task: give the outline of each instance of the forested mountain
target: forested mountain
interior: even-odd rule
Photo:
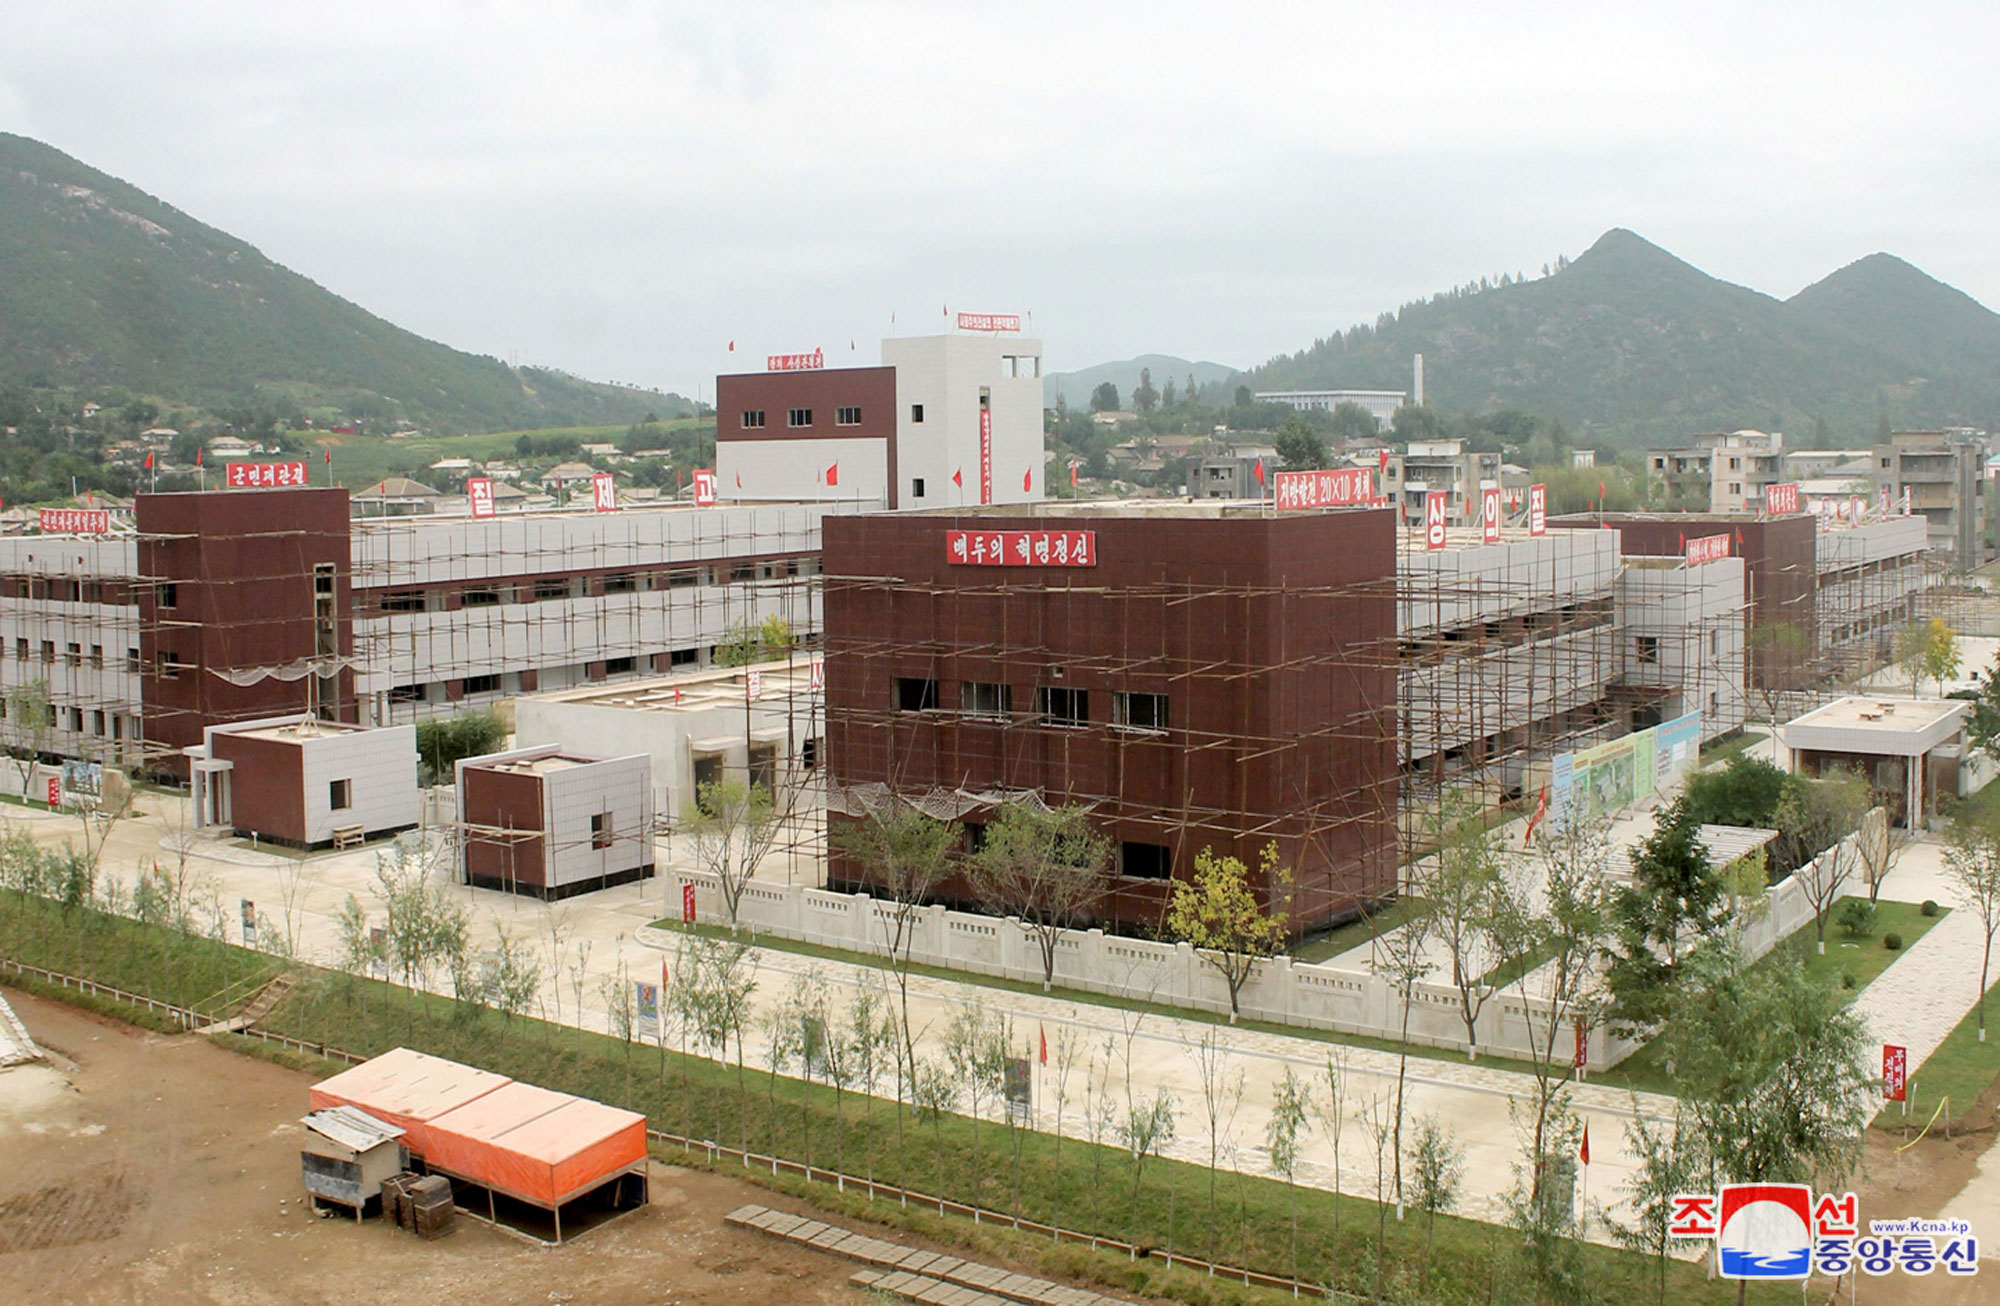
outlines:
[[[1412,354],[1426,356],[1427,399],[1434,407],[1462,411],[1520,408],[1563,421],[1581,440],[1659,444],[1699,431],[1749,426],[1786,430],[1797,442],[1861,443],[1885,421],[1899,428],[2000,424],[2000,316],[1891,255],[1877,254],[1858,261],[1784,301],[1709,276],[1627,230],[1606,232],[1585,254],[1531,277],[1459,288],[1270,361],[1245,378],[1256,389],[1316,387],[1407,388]]]
[[[1159,354],[1145,354],[1131,359],[1101,364],[1071,372],[1048,374],[1044,377],[1045,405],[1054,408],[1060,395],[1070,408],[1087,408],[1097,386],[1108,381],[1116,387],[1122,403],[1129,404],[1132,394],[1140,385],[1142,371],[1149,372],[1152,385],[1161,393],[1170,380],[1178,393],[1185,389],[1191,376],[1199,389],[1212,390],[1209,398],[1219,401],[1219,387],[1238,373],[1238,369],[1211,362],[1192,362],[1182,358]]]
[[[214,412],[230,408],[306,412],[321,408],[369,421],[404,419],[441,430],[485,430],[634,422],[652,413],[664,419],[693,412],[693,405],[677,396],[588,382],[558,371],[520,366],[457,351],[390,324],[261,255],[257,249],[38,141],[0,132],[0,386],[85,392],[112,389]]]

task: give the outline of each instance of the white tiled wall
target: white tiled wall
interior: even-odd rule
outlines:
[[[370,832],[417,824],[420,803],[414,726],[404,725],[361,731],[343,731],[304,741],[303,778],[307,842],[316,843],[331,839],[335,827],[361,824]],[[337,812],[330,808],[330,783],[344,778],[351,781],[352,807]]]

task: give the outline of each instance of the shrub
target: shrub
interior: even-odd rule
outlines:
[[[1899,932],[1889,932],[1883,936],[1883,946],[1890,951],[1900,950],[1903,941]]]
[[[1845,990],[1853,990],[1857,988],[1858,982],[1855,976],[1851,973],[1843,972],[1841,979],[1841,987]]]
[[[1938,903],[1933,900],[1925,899],[1920,906],[1920,914],[1925,917],[1930,918],[1938,917],[1940,910]]]
[[[1849,938],[1860,939],[1872,934],[1875,921],[1875,906],[1864,899],[1854,898],[1845,902],[1836,915],[1836,924]]]

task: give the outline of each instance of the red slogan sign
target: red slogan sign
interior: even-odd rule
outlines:
[[[1907,1071],[1907,1049],[1903,1046],[1884,1044],[1883,1049],[1883,1095],[1885,1100],[1902,1101],[1906,1100]]]
[[[1275,480],[1275,507],[1280,510],[1290,510],[1365,504],[1373,501],[1371,474],[1366,468],[1341,468],[1277,473]]]
[[[823,350],[815,349],[812,353],[788,354],[767,355],[767,371],[818,370],[824,368]]]
[[[69,534],[104,533],[109,531],[109,515],[107,510],[79,509],[45,509],[39,511],[39,529],[46,534],[64,533]]]
[[[992,429],[990,409],[981,409],[979,422],[980,504],[992,504]]]
[[[476,519],[491,518],[495,513],[494,487],[491,478],[483,477],[467,478],[466,485],[467,496],[471,514]]]
[[[303,461],[277,463],[259,463],[231,462],[226,467],[226,485],[233,488],[248,487],[303,486],[307,484],[307,464]]]
[[[1730,536],[1725,533],[1686,540],[1685,548],[1685,560],[1688,566],[1701,565],[1730,557]]]
[[[1496,543],[1501,539],[1502,519],[1502,496],[1499,488],[1487,488],[1482,490],[1482,543]]]
[[[1446,493],[1433,491],[1426,494],[1425,505],[1425,540],[1427,549],[1434,550],[1444,548],[1447,541],[1447,528],[1448,514]]]
[[[1545,534],[1547,521],[1546,500],[1546,485],[1537,484],[1529,487],[1529,528],[1531,536],[1541,536]]]
[[[1794,514],[1800,510],[1800,500],[1799,487],[1796,483],[1770,484],[1766,489],[1766,512],[1770,515]]]
[[[988,566],[1054,566],[1087,567],[1096,566],[1095,531],[1032,530],[1028,531],[955,531],[946,532],[947,558],[953,564]]]
[[[1018,314],[979,314],[959,312],[956,319],[958,329],[985,332],[1018,332],[1021,328],[1021,320]]]
[[[693,488],[695,504],[700,507],[714,506],[717,501],[717,475],[711,470],[701,469],[693,472]]]

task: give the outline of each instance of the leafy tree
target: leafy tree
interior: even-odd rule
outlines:
[[[1792,868],[1792,876],[1813,908],[1817,952],[1824,955],[1826,918],[1860,857],[1857,848],[1843,841],[1859,827],[1870,805],[1866,782],[1852,772],[1835,771],[1816,781],[1799,775],[1789,776],[1776,818],[1785,865]]]
[[[8,749],[21,778],[20,793],[24,799],[29,798],[36,765],[41,755],[47,751],[55,723],[55,714],[51,701],[48,683],[44,678],[18,684],[8,689],[5,696],[6,716],[11,735],[20,742]]]
[[[1982,928],[1982,960],[1977,1005],[1979,1042],[1986,1042],[1985,998],[1990,982],[1990,964],[1996,931],[2000,931],[2000,832],[1989,822],[1975,820],[1963,815],[1953,821],[1945,856],[1945,870],[1960,903],[1978,917]]]
[[[1116,385],[1108,380],[1097,385],[1092,393],[1090,404],[1092,412],[1108,412],[1120,410],[1120,396]]]
[[[1238,408],[1248,408],[1254,403],[1254,394],[1250,386],[1240,385],[1235,389],[1233,397],[1234,405]]]
[[[1178,397],[1176,382],[1170,376],[1165,383],[1161,393],[1161,406],[1170,409],[1176,405]]]
[[[1359,441],[1376,439],[1380,433],[1380,425],[1375,416],[1366,409],[1353,402],[1342,402],[1332,410],[1329,429],[1334,438],[1341,441]]]
[[[1399,407],[1392,416],[1391,425],[1396,439],[1401,442],[1429,440],[1437,437],[1441,431],[1438,413],[1427,405],[1416,405],[1406,404]]]
[[[1857,838],[1859,854],[1868,891],[1868,900],[1872,905],[1878,901],[1881,886],[1899,858],[1905,844],[1890,821],[1886,806],[1877,805],[1871,809],[1863,820]]]
[[[975,1205],[983,1202],[979,1124],[988,1104],[998,1102],[1004,1093],[1006,1066],[1011,1051],[1012,1031],[1010,1019],[1003,1013],[990,1012],[984,1005],[976,1001],[957,1005],[945,1029],[943,1044],[946,1067],[962,1100],[967,1103],[970,1126],[972,1172],[971,1177]]]
[[[902,1039],[901,1081],[908,1086],[917,1067],[909,1004],[909,978],[914,934],[919,912],[953,868],[953,851],[960,843],[961,829],[956,823],[938,821],[897,798],[888,797],[859,820],[841,823],[832,834],[834,850],[864,867],[869,883],[890,901],[890,909],[874,913],[884,933],[883,943],[898,989]]]
[[[1912,680],[1912,694],[1920,693],[1922,680],[1929,679],[1937,683],[1941,693],[1944,682],[1957,676],[1962,664],[1955,633],[1941,618],[1914,621],[1897,633],[1893,656],[1898,667]]]
[[[1142,414],[1152,412],[1158,402],[1159,395],[1152,382],[1149,368],[1142,368],[1140,381],[1133,393],[1132,398],[1135,409]]]
[[[1711,863],[1696,826],[1684,818],[1677,804],[1661,811],[1656,831],[1639,845],[1632,858],[1633,883],[1617,892],[1612,913],[1614,939],[1605,980],[1612,1000],[1608,1014],[1621,1029],[1642,1030],[1655,1026],[1665,1017],[1682,964],[1690,948],[1720,935],[1730,918],[1726,884]]]
[[[1204,848],[1198,855],[1193,879],[1174,882],[1166,923],[1170,935],[1191,945],[1224,979],[1229,993],[1232,1025],[1240,1014],[1240,992],[1259,960],[1282,951],[1287,935],[1287,912],[1278,904],[1291,884],[1289,869],[1280,867],[1277,845],[1269,842],[1262,853],[1259,870],[1271,905],[1261,904],[1250,882],[1250,870],[1240,859]]]
[[[452,783],[455,778],[455,763],[462,759],[493,753],[501,747],[507,733],[505,723],[491,710],[461,712],[445,718],[430,718],[418,722],[415,729],[422,781],[426,786]]]
[[[1308,1120],[1311,1107],[1311,1092],[1308,1082],[1300,1078],[1291,1067],[1287,1065],[1283,1078],[1276,1084],[1266,1127],[1267,1153],[1271,1170],[1285,1178],[1291,1220],[1290,1275],[1296,1280],[1298,1275],[1296,1175],[1301,1134]]]
[[[1756,828],[1772,828],[1783,795],[1788,774],[1767,761],[1738,752],[1723,768],[1697,772],[1688,778],[1683,788],[1680,811],[1682,819],[1695,825],[1717,824]]]
[[[1673,1197],[1700,1188],[1708,1165],[1706,1149],[1689,1120],[1684,1104],[1676,1100],[1673,1120],[1668,1124],[1647,1119],[1634,1098],[1630,1121],[1624,1126],[1628,1153],[1638,1159],[1636,1167],[1624,1185],[1630,1222],[1612,1224],[1612,1235],[1626,1249],[1654,1257],[1658,1273],[1658,1301],[1665,1306],[1668,1260],[1692,1241],[1671,1236]]]
[[[732,933],[737,932],[742,894],[783,831],[783,814],[776,808],[769,790],[762,785],[732,778],[698,785],[695,811],[681,826],[689,838],[697,865],[716,876]]]
[[[1521,1236],[1521,1263],[1539,1291],[1539,1300],[1568,1304],[1587,1302],[1594,1297],[1581,1251],[1582,1231],[1572,1197],[1582,1128],[1566,1090],[1552,1104],[1537,1138],[1511,1102],[1510,1109],[1525,1158],[1514,1166],[1514,1182],[1504,1197],[1509,1223]]]
[[[1443,801],[1425,817],[1426,831],[1437,850],[1411,867],[1412,894],[1427,922],[1426,933],[1442,947],[1449,960],[1451,982],[1458,995],[1459,1014],[1466,1030],[1469,1060],[1478,1058],[1478,1019],[1492,990],[1482,982],[1486,973],[1506,963],[1515,936],[1502,928],[1500,905],[1506,891],[1502,881],[1498,835],[1483,823],[1476,803],[1460,797]]]
[[[1451,1210],[1456,1203],[1464,1172],[1465,1148],[1456,1141],[1450,1128],[1431,1114],[1418,1116],[1407,1148],[1413,1200],[1417,1208],[1425,1213],[1426,1222],[1424,1252],[1419,1275],[1420,1281],[1427,1282],[1437,1213]]]
[[[428,844],[415,849],[400,840],[378,856],[373,891],[385,915],[384,943],[387,960],[401,975],[403,985],[418,992],[428,1005],[430,977],[442,967],[449,974],[463,958],[468,947],[469,914],[464,904],[451,894],[439,871],[437,845]]]
[[[1185,386],[1182,393],[1185,402],[1190,405],[1194,405],[1200,403],[1200,394],[1194,374],[1190,372],[1187,377]]]
[[[757,662],[784,658],[797,641],[794,633],[782,617],[772,614],[754,626],[747,618],[732,624],[715,648],[714,658],[717,665],[728,667],[744,666]]]
[[[990,905],[1019,918],[1035,940],[1042,958],[1044,991],[1051,989],[1056,952],[1064,930],[1077,925],[1108,891],[1109,842],[1092,830],[1084,809],[1075,805],[1046,810],[1017,802],[1002,805],[986,827],[985,841],[969,862],[972,883]]]
[[[1302,418],[1295,415],[1286,419],[1273,442],[1285,470],[1309,470],[1327,467],[1330,462],[1330,455],[1325,442]]]

